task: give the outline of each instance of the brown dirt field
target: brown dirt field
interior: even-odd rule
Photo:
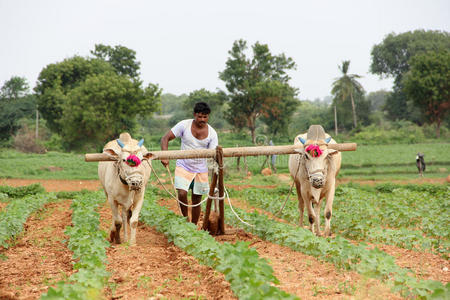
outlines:
[[[114,244],[107,250],[108,262],[108,271],[112,274],[109,281],[109,287],[105,292],[108,299],[148,299],[165,297],[171,299],[189,298],[224,299],[235,299],[230,289],[229,283],[225,280],[223,275],[206,266],[199,264],[196,259],[167,241],[166,237],[152,228],[140,223],[138,227],[136,237],[137,245],[130,247],[125,244],[118,245]],[[112,220],[110,207],[105,204],[100,210],[102,230],[108,231]]]
[[[177,299],[182,298],[233,299],[234,297],[223,275],[205,266],[200,265],[195,259],[167,241],[166,237],[150,227],[140,224],[138,228],[136,246],[114,245],[107,249],[108,261],[108,269],[112,274],[105,294],[108,299],[132,299],[143,298],[154,299],[165,297]],[[25,232],[10,249],[0,251],[9,258],[4,261],[0,259],[0,299],[36,299],[47,290],[49,286],[72,273],[71,254],[61,241],[66,238],[63,233],[65,226],[70,225],[70,200],[47,205],[44,211],[36,214],[27,221]],[[319,261],[315,258],[287,248],[264,241],[248,233],[227,226],[227,235],[216,237],[219,242],[249,241],[262,257],[266,258],[274,269],[275,275],[280,281],[279,288],[305,299],[399,299],[400,297],[391,293],[385,285],[376,280],[363,278],[357,273],[338,270],[331,264]],[[400,266],[414,270],[419,277],[438,280],[445,283],[450,281],[449,262],[436,255],[408,250],[386,245],[376,245],[382,250],[395,257]],[[0,179],[0,184],[16,186],[40,182],[47,191],[99,190],[100,186],[99,180],[42,180]],[[111,219],[110,210],[106,202],[100,209],[102,229],[107,230]],[[233,205],[248,210],[255,209],[236,199],[232,199]],[[159,202],[177,212],[174,200]],[[270,213],[257,209],[261,213]]]
[[[15,187],[28,185],[36,183],[40,183],[44,187],[46,191],[50,192],[67,191],[79,191],[83,189],[92,190],[94,191],[102,188],[99,180],[58,180],[36,179],[12,179],[0,178],[0,185],[7,185]]]
[[[46,292],[49,286],[71,275],[73,271],[72,270],[71,258],[72,254],[66,247],[63,241],[68,238],[64,233],[65,227],[70,225],[71,219],[70,201],[65,201],[61,202],[47,204],[44,209],[33,214],[26,223],[24,227],[24,232],[9,249],[0,249],[0,254],[6,256],[6,260],[0,260],[0,299],[35,299],[39,298],[41,294]]]
[[[227,235],[215,236],[216,241],[234,243],[238,241],[246,241],[250,242],[251,246],[256,249],[260,257],[267,259],[274,270],[274,275],[280,280],[279,288],[291,294],[296,295],[302,299],[347,299],[351,298],[362,299],[403,299],[399,296],[391,293],[388,287],[378,281],[371,279],[363,278],[355,272],[337,270],[331,263],[322,262],[311,256],[263,240],[253,235],[242,230],[237,230],[227,225],[226,226]],[[167,200],[161,199],[159,203],[167,207],[178,214],[178,209],[174,200]],[[239,201],[232,201],[233,205],[245,209],[245,205],[237,204]],[[197,227],[200,229],[202,225],[201,218]]]

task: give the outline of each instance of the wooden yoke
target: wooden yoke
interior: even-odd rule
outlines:
[[[293,154],[298,153],[294,150],[304,147],[300,144],[295,145],[275,146],[238,147],[232,148],[223,148],[223,157],[257,156],[262,155],[270,155]],[[192,158],[212,158],[216,156],[216,149],[196,149],[194,150],[176,150],[154,151],[150,151],[152,155],[150,159],[155,160],[187,159]],[[341,144],[328,144],[328,148],[340,151],[355,151],[357,147],[357,143],[343,143]],[[85,161],[89,162],[100,161],[109,161],[113,160],[111,157],[104,153],[85,154]]]

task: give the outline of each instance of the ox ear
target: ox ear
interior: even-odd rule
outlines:
[[[138,146],[141,147],[143,145],[144,141],[143,137],[138,143]]]
[[[111,157],[115,159],[118,159],[119,157],[118,153],[117,153],[112,149],[104,149],[103,152],[104,153]]]
[[[340,152],[336,150],[333,151],[328,153],[328,155],[332,155],[330,156],[338,154]]]
[[[300,142],[304,145],[306,142],[306,140],[301,137],[298,138]]]
[[[331,140],[332,139],[331,136],[325,139],[325,143],[327,143],[328,144]]]
[[[148,152],[144,154],[143,157],[143,158],[148,160],[151,159],[152,159],[153,155],[151,152]]]
[[[123,142],[119,139],[115,140],[117,141],[118,145],[122,148],[125,146]]]

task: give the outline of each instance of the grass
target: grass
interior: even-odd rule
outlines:
[[[357,179],[413,179],[418,177],[417,169],[415,165],[415,157],[418,151],[424,153],[427,166],[425,176],[432,178],[446,177],[449,173],[450,167],[450,143],[430,143],[428,144],[380,145],[367,145],[359,146],[356,152],[342,152],[343,158],[341,170],[339,177],[347,177]],[[0,153],[0,162],[2,166],[0,170],[0,178],[49,179],[73,179],[78,180],[97,179],[97,163],[85,163],[83,154],[50,152],[45,154],[27,154],[9,149],[2,149]],[[259,174],[266,156],[246,157],[247,170],[254,174]],[[288,155],[278,155],[277,160],[278,173],[288,173]],[[236,167],[237,158],[225,158],[225,164],[231,174],[231,179],[236,176],[232,174]],[[154,161],[153,165],[159,174],[166,171],[159,161]],[[227,139],[225,147],[236,147],[237,141],[231,143]],[[148,150],[160,150],[157,144],[148,145]],[[241,170],[245,169],[244,159],[240,158]],[[179,149],[178,145],[174,143],[169,149]],[[172,172],[176,162],[171,162]]]

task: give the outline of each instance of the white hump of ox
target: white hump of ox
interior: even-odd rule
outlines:
[[[291,154],[289,158],[289,170],[296,187],[299,205],[299,223],[302,227],[304,208],[306,205],[311,231],[320,236],[320,207],[323,199],[326,198],[325,215],[325,226],[324,235],[327,236],[331,235],[332,203],[333,205],[336,182],[336,178],[340,169],[341,163],[341,154],[339,151],[327,148],[329,144],[336,144],[336,142],[326,133],[321,125],[311,125],[307,133],[301,134],[295,137],[294,144],[299,145],[298,154]]]
[[[108,142],[103,149],[103,153],[113,158],[115,161],[105,161],[99,162],[98,171],[99,177],[112,211],[113,220],[110,230],[110,241],[118,244],[121,243],[120,232],[121,228],[124,227],[124,240],[131,245],[136,244],[136,232],[139,215],[143,203],[145,188],[150,176],[151,168],[149,161],[150,154],[143,145],[143,140],[138,141],[134,139],[127,133],[121,133],[119,138]]]

